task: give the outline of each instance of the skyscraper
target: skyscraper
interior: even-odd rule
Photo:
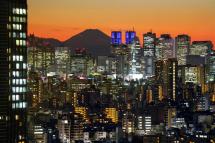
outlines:
[[[128,62],[129,62],[129,78],[132,79],[136,79],[134,80],[138,79],[143,78],[142,70],[141,59],[141,51],[139,39],[138,37],[135,37],[131,45],[129,46],[130,50],[130,54]]]
[[[190,49],[189,55],[198,55],[203,57],[207,56],[211,53],[213,46],[212,42],[210,41],[193,41],[191,46]]]
[[[155,52],[156,38],[156,34],[151,32],[149,32],[143,35],[144,40],[143,49],[143,53],[145,66],[144,71],[144,77],[146,78],[150,77],[154,75],[154,68]]]
[[[170,58],[174,58],[175,57],[175,53],[173,52],[175,52],[174,43],[174,38],[173,40],[169,34],[162,34],[160,38],[158,39],[155,50],[156,60],[162,60]]]
[[[26,42],[27,34],[27,0],[1,0],[0,3],[0,143],[25,143],[26,141],[26,106],[27,106],[26,99],[27,65],[27,46]]]
[[[178,65],[186,65],[186,56],[189,55],[190,44],[191,38],[187,35],[178,35],[176,38],[176,43],[177,55]]]
[[[170,59],[166,60],[160,60],[155,63],[155,74],[157,82],[162,85],[162,90],[164,97],[169,99],[176,100],[176,88],[177,82],[176,84],[177,79],[177,75],[178,67],[177,60],[175,59]]]
[[[112,31],[111,36],[111,43],[112,45],[119,46],[122,42],[122,35],[121,31]]]
[[[151,32],[149,32],[143,35],[144,40],[143,38],[144,44],[143,43],[144,52],[144,56],[155,56],[155,52],[156,38],[156,34]]]
[[[136,32],[134,31],[127,31],[126,34],[126,44],[132,44],[132,43],[134,40],[136,36]]]
[[[215,80],[215,51],[212,51],[208,59],[208,66],[207,64],[208,68],[207,67],[208,72],[206,73],[208,73],[208,77],[207,81],[213,83]]]

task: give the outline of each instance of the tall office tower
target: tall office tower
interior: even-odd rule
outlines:
[[[193,41],[191,46],[190,49],[189,55],[196,55],[204,57],[208,56],[211,52],[213,47],[213,45],[211,41]]]
[[[143,37],[144,38],[143,41],[144,41],[143,48],[144,52],[144,56],[155,56],[155,52],[156,38],[156,34],[151,32],[149,32],[143,35]]]
[[[176,41],[175,44],[177,52],[176,51],[177,55],[178,64],[179,66],[182,65],[186,65],[186,56],[189,55],[190,44],[191,38],[187,35],[179,35],[176,37]]]
[[[138,79],[143,78],[143,74],[141,60],[141,51],[139,39],[140,38],[136,37],[135,38],[130,46],[129,45],[130,50],[129,61],[128,59],[129,63],[129,73],[128,78],[130,79],[134,79],[134,80]]]
[[[207,70],[207,82],[213,83],[214,81],[215,83],[215,51],[212,51],[210,54],[210,55],[208,59],[208,64],[207,67],[208,65]]]
[[[155,65],[155,74],[157,82],[162,85],[162,90],[164,98],[166,98],[176,100],[176,89],[177,73],[178,70],[177,61],[176,59],[170,59],[166,60],[161,60],[156,62]]]
[[[158,40],[156,46],[155,52],[156,58],[156,60],[162,60],[170,58],[174,58],[175,57],[175,53],[173,52],[175,52],[174,43],[174,38],[173,40],[169,34],[162,34]]]
[[[112,45],[119,46],[122,42],[122,35],[121,31],[112,31],[111,36],[111,43]]]
[[[150,77],[154,75],[154,68],[155,52],[156,38],[156,34],[151,32],[149,32],[143,35],[144,39],[143,50],[142,48],[143,52],[143,57],[144,55],[143,60],[145,65],[143,66],[145,67],[144,70],[144,78],[146,78]]]
[[[115,78],[121,78],[125,79],[124,78],[128,73],[129,67],[128,63],[128,59],[130,51],[130,49],[128,45],[122,44],[118,46],[112,45],[112,53],[113,55],[107,58],[106,62],[100,66],[109,65],[110,68],[108,69],[113,69],[111,70],[113,71],[108,73],[112,73],[112,76],[113,74]],[[101,63],[99,59],[98,62],[99,63]]]
[[[134,40],[136,36],[136,32],[134,31],[127,31],[126,34],[126,38],[125,36],[126,40],[126,44],[132,44],[132,43]]]
[[[26,106],[27,106],[26,99],[26,90],[27,68],[27,48],[26,44],[27,32],[27,0],[1,0],[0,3],[0,143],[25,143],[26,141]]]

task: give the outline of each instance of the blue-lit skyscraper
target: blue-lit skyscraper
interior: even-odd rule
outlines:
[[[134,31],[127,31],[126,34],[126,44],[132,44],[132,41],[133,43],[135,36],[136,38],[136,32]]]
[[[121,31],[112,31],[111,36],[111,44],[114,45],[120,45],[122,42],[122,35]]]

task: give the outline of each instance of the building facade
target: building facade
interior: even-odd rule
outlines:
[[[1,0],[0,3],[0,65],[0,142],[5,143],[23,143],[27,142],[26,135],[27,130],[26,123],[26,105],[27,107],[26,99],[27,65],[27,45],[26,41],[27,35],[27,0]]]
[[[178,65],[186,65],[186,56],[189,55],[190,43],[191,39],[190,36],[186,35],[178,35],[176,38],[176,43],[175,41],[176,46],[175,44],[177,51],[177,55]]]

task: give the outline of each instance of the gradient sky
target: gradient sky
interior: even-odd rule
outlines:
[[[192,38],[192,40],[212,40],[215,45],[215,0],[28,0],[29,10],[29,33],[33,33],[36,35],[44,37],[53,37],[61,40],[65,40],[78,33],[88,28],[99,29],[108,34],[113,30],[121,30],[123,31],[135,29],[140,37],[144,33],[151,30],[159,36],[162,33],[168,33],[174,36],[181,34],[189,34]]]

